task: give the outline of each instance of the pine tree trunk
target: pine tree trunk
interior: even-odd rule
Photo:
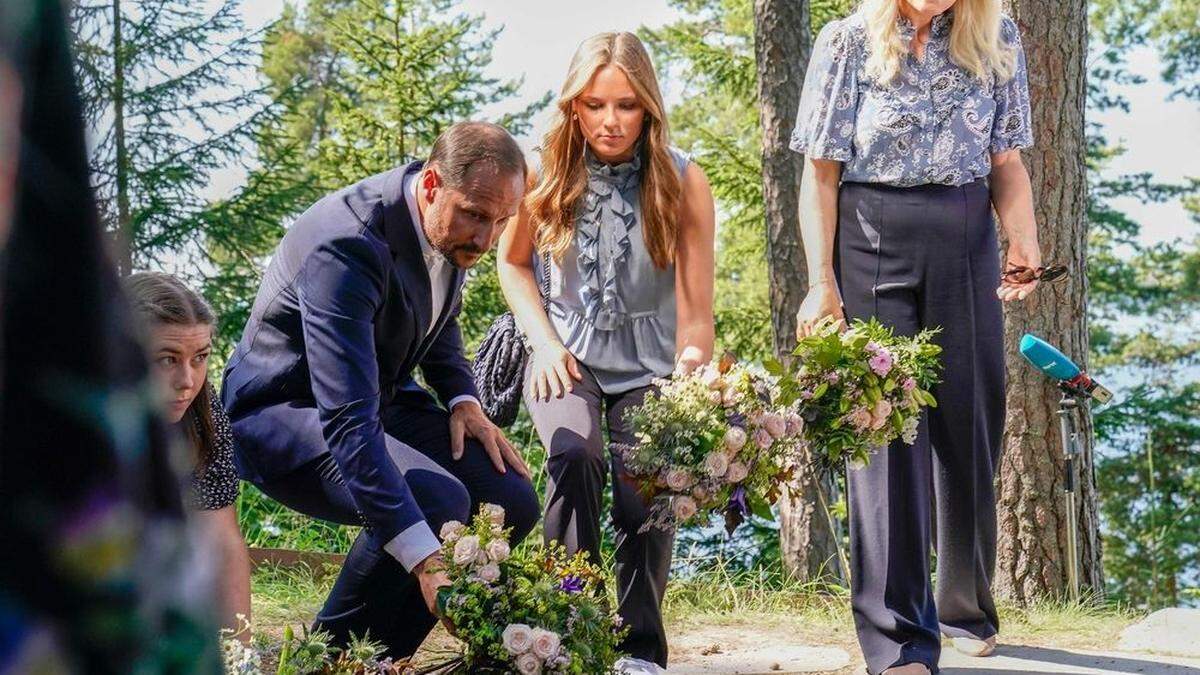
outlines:
[[[115,234],[119,273],[123,276],[132,273],[134,236],[129,201],[129,160],[125,129],[125,98],[124,45],[122,37],[122,13],[120,0],[112,0],[113,42],[112,48],[114,73],[113,84],[113,97],[115,160],[115,195],[117,207],[117,230]]]
[[[811,46],[808,0],[754,0],[755,42],[762,137],[763,195],[766,218],[770,300],[772,312],[773,346],[778,355],[789,353],[795,344],[795,316],[806,292],[807,269],[799,235],[798,202],[802,157],[788,148]],[[788,571],[805,580],[838,573],[835,537],[823,494],[830,494],[827,478],[805,465],[780,500],[782,558]]]
[[[1021,604],[1067,592],[1067,532],[1061,440],[1057,415],[1059,391],[1043,374],[1027,365],[1016,350],[1021,336],[1027,331],[1046,339],[1084,366],[1088,355],[1086,253],[1087,242],[1084,109],[1087,14],[1085,0],[1064,0],[1048,3],[1037,0],[1014,0],[1013,7],[1027,53],[1036,145],[1023,154],[1031,176],[1043,260],[1071,266],[1068,280],[1042,285],[1029,301],[1007,305],[1005,314],[1008,376],[1007,403],[1008,409],[998,481],[998,561],[994,586],[998,595]],[[1103,587],[1091,437],[1091,418],[1080,420],[1084,453],[1076,468],[1081,585],[1098,591]]]

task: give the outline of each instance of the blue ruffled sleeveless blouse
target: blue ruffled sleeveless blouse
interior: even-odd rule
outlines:
[[[674,370],[676,317],[674,264],[662,269],[656,268],[644,242],[640,203],[641,151],[624,164],[608,165],[596,159],[589,150],[584,152],[589,181],[575,217],[575,236],[561,263],[551,261],[548,316],[564,346],[593,373],[604,393],[620,393],[650,384],[653,378],[667,376]],[[669,149],[681,176],[691,157],[674,148]]]

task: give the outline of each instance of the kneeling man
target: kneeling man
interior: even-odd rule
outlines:
[[[447,582],[440,569],[438,532],[445,521],[465,521],[482,501],[504,506],[515,544],[529,532],[538,518],[538,503],[525,463],[480,409],[457,321],[465,272],[491,248],[523,197],[527,169],[519,146],[501,126],[468,121],[452,126],[435,143],[429,159],[373,176],[318,201],[291,226],[272,257],[241,340],[226,367],[222,395],[233,429],[239,473],[269,496],[298,511],[327,521],[364,526],[315,622],[341,645],[368,632],[396,658],[411,656],[435,624],[436,590]],[[417,368],[442,405],[412,378]]]

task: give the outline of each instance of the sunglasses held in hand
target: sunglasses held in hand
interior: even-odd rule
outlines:
[[[1037,280],[1044,282],[1051,282],[1063,279],[1068,275],[1068,268],[1063,265],[1053,265],[1034,268],[1011,264],[1001,275],[1002,281],[1014,284],[1025,284]]]

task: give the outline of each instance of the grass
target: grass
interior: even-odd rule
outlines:
[[[839,647],[851,654],[855,664],[843,671],[849,673],[859,662],[847,590],[838,586],[794,580],[775,568],[736,569],[710,559],[679,561],[687,568],[699,570],[683,578],[673,578],[664,601],[664,611],[673,645],[673,658],[706,653],[706,648],[735,649],[746,640]],[[1111,649],[1122,629],[1143,615],[1137,611],[1096,603],[1068,604],[1047,601],[1027,607],[1000,605],[1003,643],[1082,649]],[[302,565],[294,567],[262,566],[255,571],[252,584],[256,640],[259,644],[278,645],[285,625],[298,629],[309,624],[337,575],[332,565],[316,570]],[[435,649],[453,648],[453,642],[439,627],[430,641]]]

